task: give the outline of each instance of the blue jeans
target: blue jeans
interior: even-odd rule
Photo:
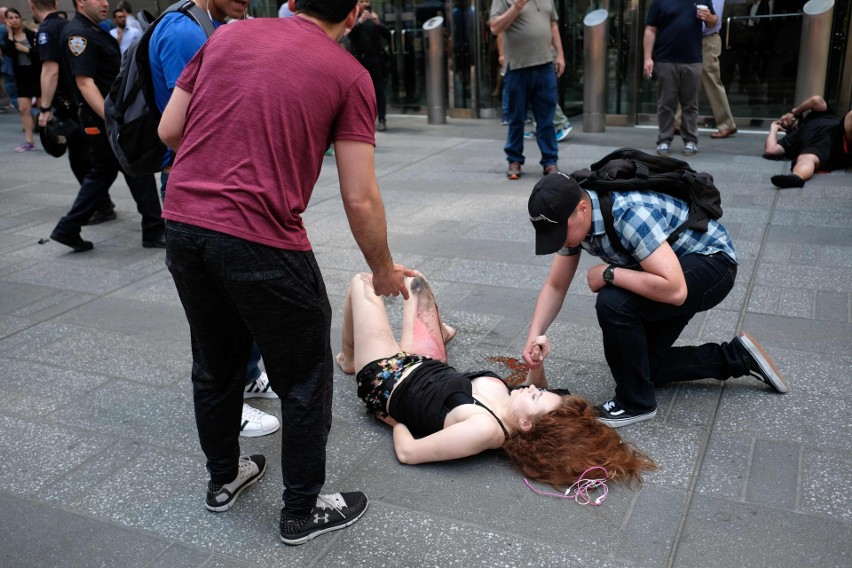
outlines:
[[[19,109],[18,100],[17,86],[13,75],[2,74],[2,78],[3,84],[11,103],[17,111]]]
[[[722,253],[712,255],[690,254],[679,258],[688,289],[687,299],[682,306],[660,303],[615,286],[606,286],[599,290],[596,303],[598,321],[603,333],[604,353],[616,384],[615,398],[626,409],[636,412],[647,412],[656,408],[655,385],[672,382],[713,378],[721,380],[745,375],[750,370],[745,355],[737,343],[710,343],[699,346],[672,347],[692,317],[697,313],[708,310],[720,303],[733,287],[738,267]]]
[[[553,121],[557,98],[557,80],[553,64],[549,63],[520,69],[509,69],[504,77],[504,81],[508,102],[508,133],[507,142],[504,148],[508,162],[524,163],[523,147],[524,143],[524,125],[527,106],[531,109],[537,125],[536,138],[542,157],[540,162],[542,166],[556,165],[558,158],[558,149]]]
[[[166,264],[171,272],[191,331],[193,393],[197,428],[212,482],[225,484],[235,479],[240,454],[239,431],[246,369],[254,339],[262,352],[271,387],[281,398],[281,465],[286,513],[298,517],[308,515],[326,479],[326,445],[331,423],[333,363],[330,342],[331,309],[322,277],[312,252],[291,251],[274,248],[186,224],[168,222]]]

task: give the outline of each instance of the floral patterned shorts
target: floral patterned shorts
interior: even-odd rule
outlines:
[[[387,402],[393,388],[407,369],[427,359],[420,355],[411,355],[401,352],[391,357],[374,361],[363,367],[356,376],[357,394],[366,404],[369,411],[386,415]]]

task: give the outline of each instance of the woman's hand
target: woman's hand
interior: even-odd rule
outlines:
[[[388,414],[381,412],[376,412],[375,417],[379,420],[392,427],[393,427],[399,423]]]

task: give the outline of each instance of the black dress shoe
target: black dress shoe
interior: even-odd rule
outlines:
[[[110,209],[108,210],[96,211],[88,221],[82,225],[94,225],[113,220],[117,219],[117,216],[114,209]]]
[[[55,231],[50,235],[50,239],[72,248],[76,252],[83,252],[91,250],[94,248],[92,243],[82,239],[80,235],[64,235]]]
[[[153,239],[143,239],[142,244],[143,248],[155,248],[166,249],[166,239],[165,235],[161,235],[157,238]]]

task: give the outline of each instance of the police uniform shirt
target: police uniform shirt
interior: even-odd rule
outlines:
[[[68,21],[54,12],[47,15],[38,29],[37,38],[39,57],[41,61],[52,61],[57,63],[59,68],[59,75],[53,102],[54,106],[58,105],[57,97],[63,97],[71,98],[72,88],[66,62],[64,60],[62,46],[60,42],[60,35],[64,27],[68,25]]]
[[[107,32],[79,12],[75,17],[63,30],[61,36],[62,47],[71,77],[83,76],[92,78],[101,94],[105,98],[120,70],[121,56],[118,42]],[[82,96],[74,80],[72,82],[74,94],[79,104],[83,105],[83,109],[92,113]]]

